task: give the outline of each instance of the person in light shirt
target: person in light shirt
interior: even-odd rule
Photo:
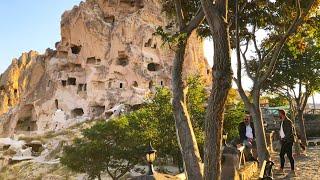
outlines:
[[[290,174],[295,175],[294,159],[292,155],[292,148],[294,141],[294,129],[292,121],[288,118],[285,111],[283,110],[279,110],[279,117],[281,121],[280,128],[279,132],[281,140],[280,160],[280,163],[281,165],[279,171],[283,172],[283,170],[285,162],[285,154],[287,154],[287,156],[289,159],[291,167],[291,171]]]
[[[245,154],[246,158],[246,160],[251,161],[256,161],[256,158],[254,158],[252,153],[252,149],[255,145],[255,132],[253,123],[251,120],[251,116],[248,114],[246,114],[243,120],[244,121],[240,123],[238,128],[239,132],[240,140],[242,143],[246,148]]]

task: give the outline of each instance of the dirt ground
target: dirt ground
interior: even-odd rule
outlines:
[[[291,179],[296,180],[320,180],[320,146],[315,146],[313,147],[308,147],[307,154],[304,156],[295,156],[294,159],[295,157],[296,176],[294,177],[288,174],[290,170],[290,166],[289,159],[285,156],[286,160],[285,164],[284,173],[279,173],[275,170],[280,167],[279,157],[279,153],[271,153],[272,159],[275,163],[274,171],[274,179],[285,180]]]

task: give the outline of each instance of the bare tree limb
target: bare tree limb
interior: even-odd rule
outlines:
[[[185,22],[183,21],[185,21],[182,8],[181,1],[182,0],[175,0],[175,7],[176,11],[177,19],[179,26],[180,30],[184,29],[185,27]]]

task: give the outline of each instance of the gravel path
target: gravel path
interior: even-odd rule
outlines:
[[[290,170],[290,164],[288,159],[285,155],[286,160],[285,164],[284,173],[279,173],[275,170],[274,171],[274,179],[281,179],[285,180],[289,179],[300,180],[320,180],[320,146],[316,146],[314,147],[308,147],[307,156],[303,156],[295,157],[296,176],[294,177],[290,176],[292,175],[287,175]],[[279,154],[278,153],[274,153],[271,155],[272,159],[275,163],[275,168],[276,169],[280,166],[279,158]]]

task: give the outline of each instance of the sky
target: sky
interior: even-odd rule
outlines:
[[[1,26],[0,31],[0,74],[4,72],[10,64],[13,58],[17,58],[24,52],[28,52],[31,50],[35,50],[42,54],[48,48],[54,49],[55,43],[60,40],[60,22],[61,16],[65,10],[70,10],[74,5],[78,5],[81,0],[3,0],[0,4],[0,22]],[[204,49],[205,55],[209,61],[210,65],[213,55],[213,45],[211,40],[205,40],[204,45]],[[244,87],[248,88],[253,84],[245,76],[243,79]],[[234,71],[236,65],[234,55],[233,53],[232,64]],[[320,102],[320,95],[318,94],[315,98],[318,104]],[[234,84],[233,87],[237,87]]]
[[[4,72],[6,68],[10,65],[13,58],[18,58],[22,52],[28,52],[31,50],[35,50],[43,54],[47,48],[53,48],[56,42],[60,40],[60,20],[63,12],[70,9],[75,5],[79,4],[80,0],[2,0],[0,4],[0,26],[1,24],[0,33],[0,73]]]

